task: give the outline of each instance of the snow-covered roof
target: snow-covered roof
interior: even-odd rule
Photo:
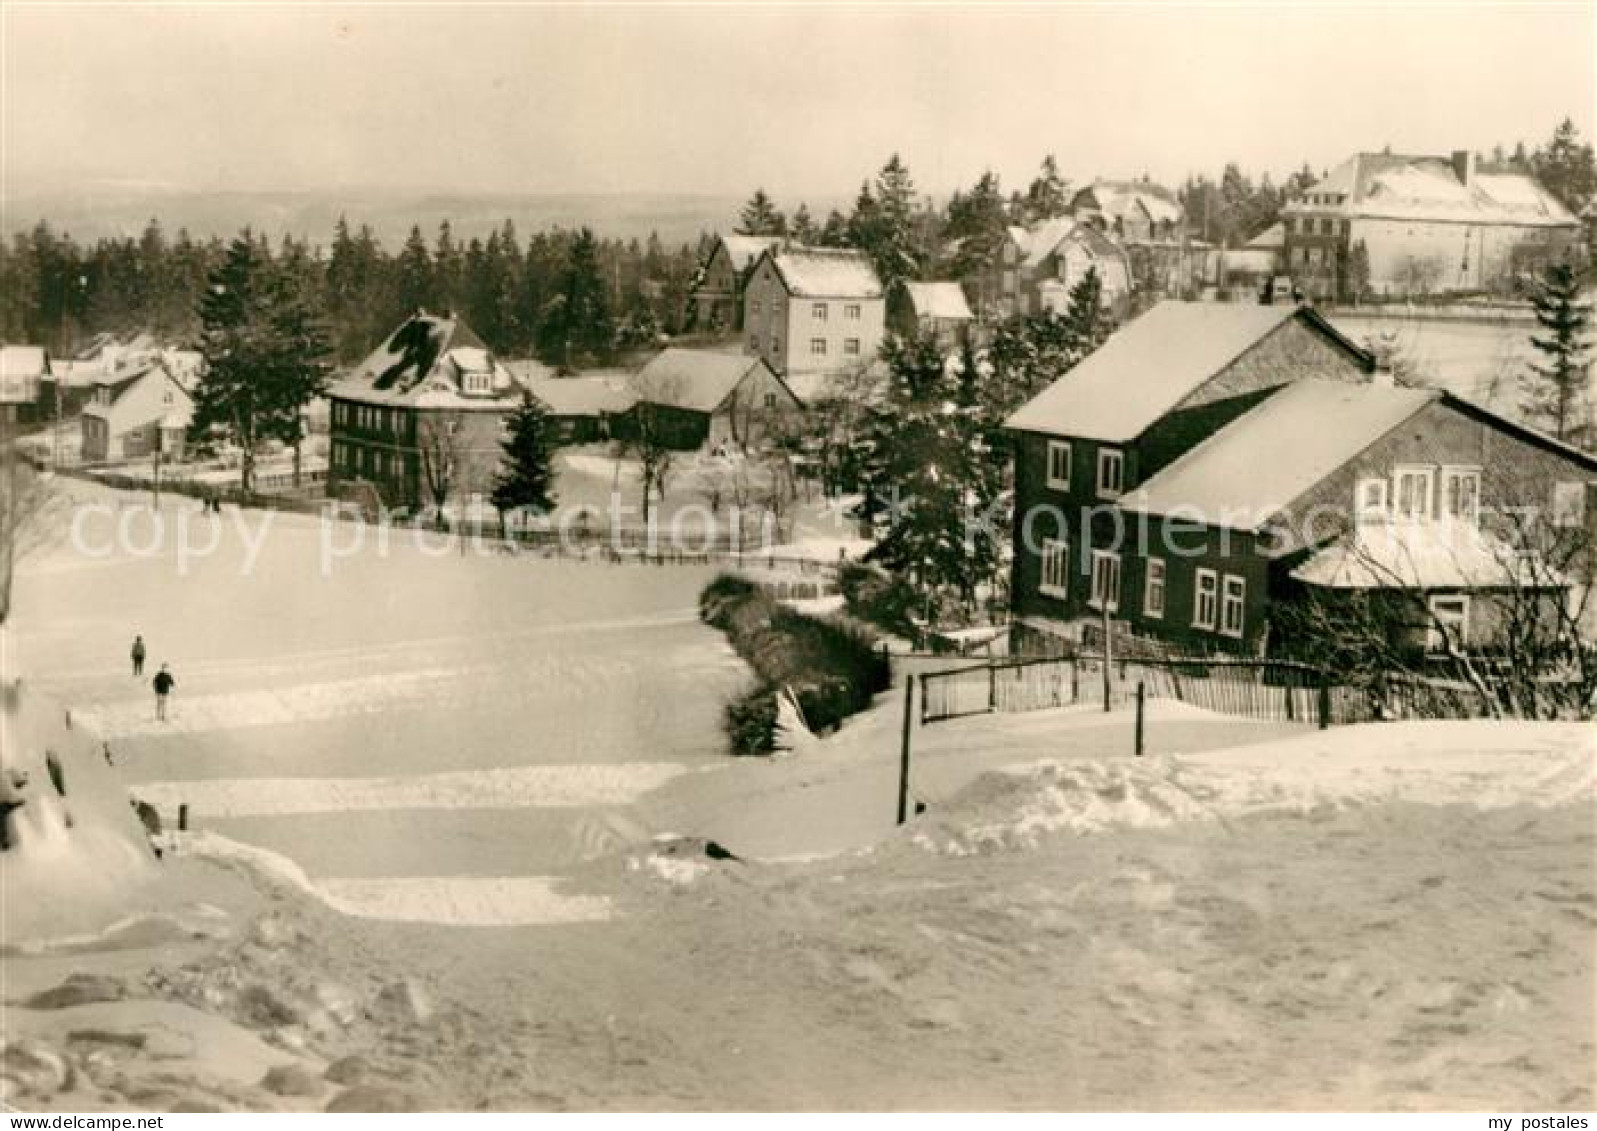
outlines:
[[[1558,227],[1577,224],[1575,217],[1533,178],[1526,175],[1469,173],[1465,181],[1450,158],[1440,156],[1356,153],[1305,191],[1304,198],[1287,203],[1283,215],[1334,213],[1371,218]]]
[[[1508,545],[1469,521],[1408,522],[1363,522],[1353,533],[1317,553],[1291,572],[1292,577],[1307,584],[1333,589],[1376,589],[1411,588],[1424,590],[1497,589],[1534,584],[1547,588],[1561,588],[1566,583],[1548,570],[1532,571]]]
[[[1285,240],[1284,223],[1277,222],[1246,242],[1245,247],[1252,249],[1279,250],[1285,247]]]
[[[1008,229],[1008,235],[1019,251],[1019,264],[1023,267],[1035,267],[1050,256],[1066,240],[1079,242],[1093,258],[1111,258],[1123,255],[1123,251],[1114,240],[1091,225],[1070,217],[1059,217],[1044,221],[1031,228],[1012,226]]]
[[[554,377],[556,372],[555,368],[535,359],[527,358],[525,359],[505,359],[500,363],[518,380],[525,384],[531,381]]]
[[[707,413],[715,411],[750,373],[761,368],[769,369],[761,358],[715,350],[672,347],[663,351],[642,368],[632,383],[637,400]],[[780,379],[771,373],[772,379],[781,384]]]
[[[598,416],[623,412],[636,402],[637,395],[623,375],[602,376],[546,377],[529,379],[528,390],[551,414],[558,416]]]
[[[1366,355],[1306,308],[1287,305],[1237,304],[1165,300],[1118,330],[1097,350],[1012,415],[1005,424],[1008,429],[1123,443],[1135,438],[1188,395],[1290,319],[1301,318],[1359,358]]]
[[[868,256],[863,252],[850,249],[823,249],[803,248],[790,245],[768,252],[777,271],[789,293],[795,297],[879,299],[883,294],[882,285]]]
[[[782,238],[777,236],[761,236],[733,234],[718,236],[719,240],[726,250],[733,269],[738,272],[746,271],[766,250],[777,246],[782,243]]]
[[[1175,194],[1169,189],[1148,181],[1129,181],[1097,180],[1087,189],[1101,214],[1111,219],[1132,219],[1140,207],[1154,223],[1180,223],[1183,218],[1183,210]]]
[[[423,311],[411,317],[349,374],[331,385],[329,396],[379,405],[401,405],[439,409],[502,409],[507,402],[519,400],[524,387],[514,374],[496,359],[463,320],[453,315],[430,315]],[[487,391],[468,389],[468,375],[487,374]]]
[[[967,321],[974,318],[963,291],[958,282],[948,281],[906,282],[904,287],[915,314],[918,318],[932,318],[946,320]]]
[[[1272,517],[1440,395],[1432,390],[1306,379],[1287,385],[1186,453],[1119,500],[1120,508],[1135,512],[1179,516],[1238,530],[1257,531]]]

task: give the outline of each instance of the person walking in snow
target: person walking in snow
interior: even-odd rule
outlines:
[[[175,679],[170,673],[167,664],[163,663],[160,670],[154,678],[153,683],[156,699],[156,715],[157,721],[166,721],[167,717],[166,712],[167,698],[175,684]]]
[[[138,677],[142,675],[143,667],[146,654],[146,649],[141,635],[136,635],[130,653],[131,657],[133,677]]]

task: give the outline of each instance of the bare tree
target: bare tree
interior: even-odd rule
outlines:
[[[462,427],[458,414],[427,414],[421,422],[418,435],[421,467],[427,489],[432,498],[437,525],[441,528],[445,525],[444,508],[460,473],[462,454]]]
[[[1397,681],[1435,687],[1438,680],[1469,688],[1479,713],[1496,718],[1591,718],[1597,689],[1597,652],[1588,623],[1597,558],[1592,529],[1573,503],[1562,514],[1556,506],[1504,503],[1482,514],[1479,527],[1460,525],[1449,542],[1434,537],[1427,552],[1432,568],[1428,572],[1400,530],[1350,523],[1332,541],[1356,582],[1350,590],[1309,587],[1299,600],[1284,604],[1274,616],[1278,648],[1329,669],[1336,677],[1381,699]],[[1447,565],[1457,584],[1435,584],[1437,563]]]
[[[680,398],[680,387],[677,381],[668,378],[646,379],[641,376],[636,379],[635,388],[638,398],[630,414],[631,426],[625,429],[617,444],[617,455],[635,459],[640,467],[642,517],[646,527],[650,519],[656,495],[663,504],[667,482],[674,469],[677,452],[673,445],[672,408]]]

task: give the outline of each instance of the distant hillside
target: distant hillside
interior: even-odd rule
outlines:
[[[522,237],[545,227],[588,225],[604,237],[644,239],[653,230],[670,246],[694,240],[700,232],[731,228],[744,201],[738,198],[683,194],[546,195],[401,193],[372,190],[347,192],[193,192],[171,187],[101,183],[75,185],[65,190],[13,193],[6,202],[5,213],[10,230],[30,228],[41,219],[85,242],[104,236],[139,234],[152,216],[158,218],[169,235],[184,227],[194,236],[231,235],[246,224],[276,237],[288,231],[324,244],[330,241],[337,218],[345,214],[353,225],[370,224],[383,243],[396,247],[417,223],[431,242],[441,221],[448,218],[461,239],[479,236],[509,218]],[[810,210],[820,216],[840,201],[810,201]]]

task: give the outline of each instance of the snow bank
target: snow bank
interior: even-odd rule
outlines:
[[[132,810],[129,796],[116,771],[106,764],[99,741],[80,725],[70,728],[64,711],[50,699],[11,684],[4,690],[0,710],[0,774],[6,775],[8,799],[22,802],[6,816],[10,847],[3,855],[4,881],[0,886],[0,944],[18,946],[56,936],[98,931],[133,909],[143,886],[159,875],[143,829]],[[59,776],[62,791],[52,780]]]
[[[213,860],[310,896],[342,914],[363,918],[462,926],[519,926],[604,920],[611,915],[610,903],[601,897],[562,894],[556,890],[559,880],[541,876],[485,877],[466,876],[312,880],[299,865],[285,856],[209,832],[177,835],[168,842],[172,851]]]
[[[631,763],[618,765],[581,764],[454,771],[402,777],[346,778],[252,778],[155,782],[139,785],[140,796],[164,811],[175,811],[182,802],[206,817],[229,818],[302,814],[399,810],[508,809],[625,805],[689,770],[685,766],[668,763]]]
[[[992,771],[978,777],[912,835],[913,844],[952,855],[1028,848],[1052,833],[1087,834],[1114,828],[1148,828],[1191,822],[1220,822],[1262,812],[1302,812],[1400,802],[1434,805],[1465,805],[1484,810],[1523,806],[1545,809],[1597,799],[1597,742],[1585,725],[1452,722],[1387,724],[1339,729],[1285,740],[1182,757],[1039,762]]]

